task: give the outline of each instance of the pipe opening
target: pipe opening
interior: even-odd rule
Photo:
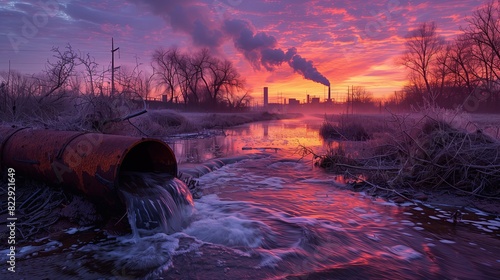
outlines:
[[[171,174],[173,176],[177,176],[177,166],[175,156],[172,150],[167,145],[162,142],[154,140],[146,140],[130,148],[123,158],[121,166],[118,171],[117,177],[120,177],[120,172],[158,172]]]

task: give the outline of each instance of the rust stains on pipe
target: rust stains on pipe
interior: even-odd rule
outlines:
[[[71,187],[80,191],[92,199],[112,205],[119,203],[116,191],[120,172],[126,171],[149,172],[162,172],[177,176],[177,163],[174,153],[166,143],[156,139],[101,134],[12,127],[0,126],[0,165],[3,170],[10,167],[15,169],[17,173],[39,180]]]

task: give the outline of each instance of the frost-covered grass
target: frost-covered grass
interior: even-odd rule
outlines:
[[[219,129],[223,130],[230,127],[252,122],[297,117],[293,115],[283,115],[258,112],[234,113],[201,113],[181,112],[169,110],[149,110],[148,113],[142,115],[127,122],[120,123],[111,130],[111,133],[138,136],[162,137],[185,133],[200,132],[209,129]]]
[[[347,123],[342,123],[339,125],[335,125],[329,122],[325,121],[320,128],[319,134],[325,139],[349,140],[354,141],[364,141],[370,139],[371,137],[366,131],[364,127],[361,123],[354,122],[346,124]]]
[[[85,131],[134,136],[162,137],[185,133],[200,132],[207,129],[222,129],[251,122],[297,117],[297,115],[274,114],[265,112],[210,113],[201,113],[177,111],[164,109],[146,109],[146,104],[141,100],[122,95],[111,98],[107,96],[92,96],[80,96],[67,101],[64,106],[56,110],[40,112],[29,114],[0,114],[0,125],[9,125],[26,126],[38,128],[73,131]]]
[[[418,113],[401,115],[359,116],[349,116],[357,121],[357,131],[365,131],[371,135],[375,135],[374,127],[379,129],[375,137],[360,144],[354,144],[346,139],[339,139],[339,145],[331,149],[324,155],[318,156],[318,165],[338,173],[345,173],[368,183],[374,187],[397,191],[402,189],[409,190],[445,190],[475,196],[500,198],[500,142],[497,134],[500,117],[472,116],[460,112],[431,108]]]

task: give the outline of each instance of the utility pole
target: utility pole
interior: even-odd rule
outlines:
[[[7,97],[8,95],[11,96],[11,86],[10,82],[11,70],[11,61],[9,58],[8,70],[8,74],[7,81],[5,87],[6,87],[6,91],[4,93],[4,102],[5,110],[7,110]]]
[[[354,89],[352,84],[351,86],[351,112],[353,116],[354,114]]]
[[[114,54],[118,49],[119,51],[119,47],[115,49],[114,46],[114,40],[112,37],[112,50],[111,48],[112,56],[112,61],[111,78],[111,91],[110,95],[113,96],[115,91],[114,76],[114,74],[115,70],[120,68],[121,67],[116,67],[115,69],[114,62]]]
[[[349,105],[350,107],[349,101],[350,103],[349,98],[349,91],[350,89],[348,85],[347,87],[347,101],[345,103],[346,106],[344,107],[346,107],[347,115],[349,115]]]

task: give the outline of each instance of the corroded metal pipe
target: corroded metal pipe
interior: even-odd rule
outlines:
[[[110,205],[120,204],[116,190],[121,172],[161,172],[177,176],[177,164],[175,156],[171,148],[165,143],[156,139],[101,134],[95,133],[76,132],[0,126],[0,163],[1,169],[14,168],[17,173],[39,180],[71,187],[82,192],[95,201],[104,202]]]

